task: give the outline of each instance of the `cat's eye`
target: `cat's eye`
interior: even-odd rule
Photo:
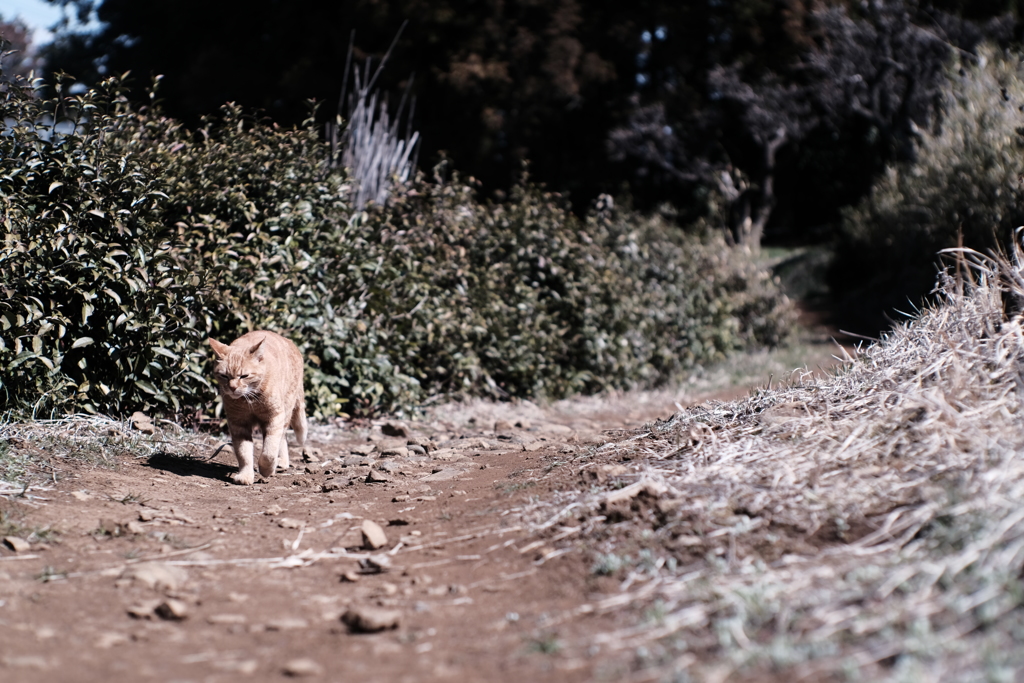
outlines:
[[[244,379],[248,377],[250,375],[246,374],[241,374],[243,375],[239,375],[239,379]]]

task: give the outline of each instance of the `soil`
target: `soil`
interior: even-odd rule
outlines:
[[[216,440],[193,456],[122,457],[114,468],[69,463],[56,470],[48,490],[0,498],[0,510],[11,534],[30,539],[27,549],[0,545],[0,678],[4,681],[260,681],[296,677],[328,681],[422,681],[445,680],[532,681],[622,680],[634,670],[631,660],[601,647],[595,636],[622,626],[591,606],[618,591],[619,583],[594,571],[594,555],[583,541],[558,543],[558,527],[541,537],[526,527],[536,503],[582,487],[574,456],[628,435],[630,430],[708,397],[661,392],[565,402],[544,409],[529,403],[456,405],[436,408],[422,421],[405,423],[409,434],[393,436],[403,425],[380,422],[316,427],[309,440],[319,462],[305,463],[293,455],[293,468],[247,488],[227,482],[235,464],[230,448],[216,449]],[[365,520],[377,523],[387,537],[383,548],[368,549],[361,530]],[[355,613],[396,627],[366,634],[348,625]],[[746,386],[715,392],[717,400],[744,395]],[[174,434],[169,426],[152,437]]]

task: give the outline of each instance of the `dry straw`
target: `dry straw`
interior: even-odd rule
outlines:
[[[1024,294],[1024,260],[1018,247],[1012,260],[958,250],[965,275],[943,278],[939,292],[945,301],[848,360],[844,369],[825,378],[799,373],[782,386],[758,391],[743,401],[700,405],[592,453],[592,461],[627,460],[633,473],[557,501],[563,512],[538,511],[536,529],[552,529],[572,516],[581,520],[583,545],[612,554],[648,529],[649,541],[622,581],[621,592],[572,613],[634,608],[639,616],[634,624],[596,639],[603,650],[635,652],[648,678],[674,675],[683,669],[697,679],[755,680],[772,670],[800,680],[821,680],[842,672],[866,680],[1021,680],[1024,663],[1021,572],[1024,565],[1024,470],[1021,375],[1024,346],[1020,312]]]

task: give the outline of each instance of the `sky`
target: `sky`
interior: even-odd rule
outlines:
[[[7,21],[19,18],[33,31],[33,44],[37,46],[47,42],[52,38],[52,34],[48,29],[62,19],[62,9],[43,0],[0,0],[0,15]]]

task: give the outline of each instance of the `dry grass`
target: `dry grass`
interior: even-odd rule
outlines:
[[[17,421],[8,415],[0,420],[0,495],[16,495],[31,500],[31,490],[40,490],[44,482],[55,483],[61,465],[71,462],[113,467],[124,457],[150,457],[159,453],[168,453],[183,457],[205,457],[219,442],[209,436],[188,432],[172,422],[159,419],[156,434],[146,435],[132,428],[130,422],[94,415],[72,415],[58,419]]]
[[[588,490],[559,496],[534,513],[535,529],[546,534],[581,527],[568,541],[593,552],[605,568],[611,555],[619,559],[620,592],[569,614],[634,609],[635,623],[595,640],[604,651],[631,652],[642,679],[674,678],[684,673],[698,680],[762,680],[772,674],[794,680],[1020,680],[1024,672],[1024,616],[1021,609],[1024,556],[1024,447],[1022,376],[1024,343],[1019,304],[1024,298],[1020,249],[1013,265],[966,253],[975,281],[964,286],[948,279],[943,285],[946,302],[864,350],[831,377],[798,376],[785,386],[757,391],[746,400],[693,407],[624,440],[603,445],[577,464],[583,474],[622,461],[630,470]]]

